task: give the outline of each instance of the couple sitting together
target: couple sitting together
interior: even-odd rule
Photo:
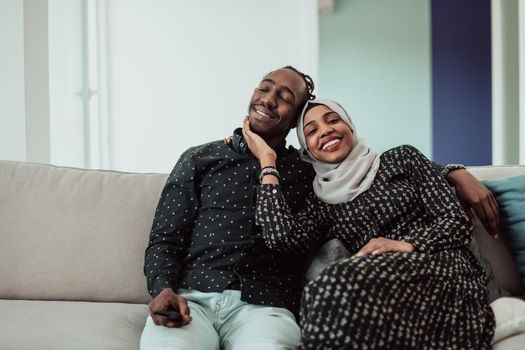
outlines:
[[[400,146],[380,154],[367,146],[345,109],[335,101],[314,100],[312,78],[287,65],[266,75],[254,91],[244,123],[227,142],[219,141],[191,148],[182,155],[169,177],[156,210],[144,267],[152,300],[149,305],[150,313],[141,340],[141,349],[445,349],[490,349],[495,326],[495,317],[489,303],[485,282],[485,272],[468,248],[472,235],[472,222],[462,207],[475,211],[491,234],[497,235],[498,206],[490,192],[464,169],[442,168],[441,172],[413,146]],[[307,256],[330,238],[338,238],[353,256],[330,265],[312,281],[303,284]],[[296,126],[301,147],[300,151],[284,145],[287,133]],[[447,180],[456,187],[457,198],[450,189]],[[164,311],[176,310],[174,317]]]

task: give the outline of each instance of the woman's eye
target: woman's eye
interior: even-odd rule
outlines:
[[[329,124],[334,124],[338,122],[340,120],[337,118],[335,118],[328,121]]]
[[[313,135],[316,131],[318,129],[312,129],[308,131],[307,132],[307,136],[309,136]]]

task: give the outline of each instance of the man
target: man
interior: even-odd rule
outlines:
[[[300,342],[300,330],[293,315],[297,313],[306,258],[300,255],[291,256],[268,250],[260,239],[258,233],[260,228],[254,225],[256,189],[261,171],[258,160],[250,153],[238,128],[228,144],[221,140],[191,148],[182,155],[168,179],[158,205],[146,254],[144,270],[147,278],[149,291],[153,298],[149,305],[150,313],[141,340],[141,349],[173,348],[179,349],[294,349]],[[312,78],[288,66],[269,73],[254,91],[250,103],[248,115],[252,130],[261,136],[278,154],[277,169],[280,173],[283,192],[292,210],[299,210],[311,185],[314,174],[309,165],[300,161],[297,151],[292,147],[285,148],[285,139],[307,100],[312,98],[313,85]],[[495,225],[498,215],[488,191],[465,170],[455,170],[447,177],[461,185],[457,192],[485,215],[487,225]],[[175,309],[181,316],[173,319],[155,313]]]

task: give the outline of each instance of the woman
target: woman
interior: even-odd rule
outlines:
[[[249,122],[245,121],[243,132],[251,151],[261,162],[261,184],[259,188],[256,221],[262,227],[266,244],[272,248],[298,253],[307,251],[322,240],[337,237],[354,256],[334,263],[305,287],[301,309],[302,349],[350,348],[361,349],[489,349],[494,329],[494,316],[489,306],[484,284],[484,272],[467,248],[473,230],[469,220],[444,180],[421,153],[411,146],[399,146],[380,155],[369,148],[358,136],[355,127],[346,111],[338,103],[328,100],[314,100],[307,103],[297,125],[302,158],[313,165],[317,175],[313,185],[314,192],[307,200],[306,210],[292,215],[280,191],[275,152],[249,129]],[[329,228],[327,235],[321,235],[325,227]]]

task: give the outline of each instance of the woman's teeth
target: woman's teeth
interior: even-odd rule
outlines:
[[[330,141],[324,145],[323,144],[322,150],[326,150],[329,147],[340,142],[340,139],[334,139]]]

